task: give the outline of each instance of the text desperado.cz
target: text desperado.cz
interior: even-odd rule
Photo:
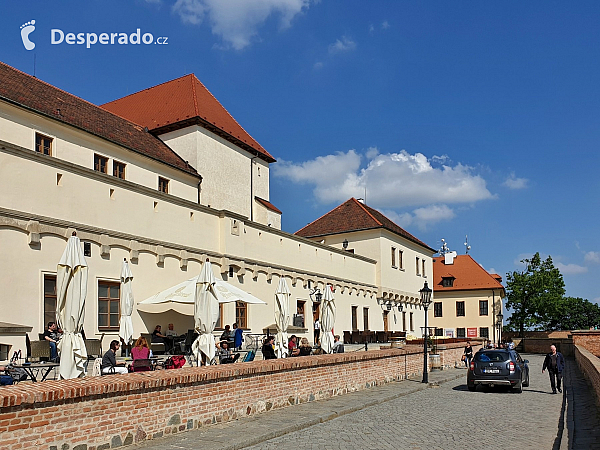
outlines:
[[[71,45],[77,44],[81,45],[85,44],[87,48],[97,43],[104,45],[112,45],[116,44],[123,45],[129,44],[134,45],[146,44],[147,45],[155,43],[161,45],[168,45],[168,37],[159,37],[155,40],[152,33],[144,33],[142,36],[140,28],[137,28],[136,32],[130,34],[124,33],[100,33],[99,35],[95,33],[65,33],[59,29],[51,29],[51,44],[56,45],[64,42]]]

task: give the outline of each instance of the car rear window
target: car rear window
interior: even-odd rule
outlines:
[[[475,357],[475,361],[479,361],[488,362],[486,361],[495,362],[500,362],[505,361],[509,358],[507,352],[487,352],[483,353],[477,353]]]

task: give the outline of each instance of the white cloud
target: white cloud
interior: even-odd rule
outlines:
[[[505,180],[506,181],[502,184],[510,189],[511,189],[515,190],[527,188],[529,180],[525,178],[517,178],[514,172]]]
[[[323,63],[321,62],[316,62],[313,67],[314,70],[318,70],[322,69],[323,65]]]
[[[372,34],[375,30],[375,26],[374,28],[373,24],[369,24],[369,28],[368,29],[369,33],[371,33]]]
[[[584,257],[584,261],[588,263],[600,264],[600,252],[588,251],[590,252],[585,253]]]
[[[285,178],[297,183],[314,185],[313,192],[317,201],[323,204],[340,203],[351,197],[363,197],[367,186],[367,199],[369,205],[386,211],[385,214],[401,226],[413,224],[422,228],[427,224],[452,219],[456,214],[449,204],[468,204],[495,197],[487,190],[485,180],[472,172],[470,167],[460,164],[452,166],[444,165],[435,169],[423,154],[419,153],[412,155],[405,151],[397,153],[380,154],[378,148],[372,147],[366,151],[366,159],[354,150],[319,157],[300,163],[281,161],[273,166],[273,176],[281,178]],[[411,212],[394,213],[393,210],[413,208]],[[365,168],[361,167],[364,159],[368,160]]]
[[[220,36],[227,45],[237,50],[243,49],[250,44],[252,39],[258,35],[258,30],[271,15],[279,15],[279,29],[285,29],[289,27],[293,18],[298,14],[309,7],[310,0],[177,0],[173,6],[173,11],[178,14],[183,22],[196,25],[202,23],[205,17],[208,18],[213,34]]]
[[[381,25],[381,29],[384,30],[388,29],[390,26],[388,21],[386,20],[384,21],[383,21]]]
[[[566,274],[571,275],[576,274],[587,273],[588,269],[587,267],[574,264],[564,264],[560,262],[555,262],[555,266],[559,269],[562,274]]]
[[[487,271],[488,273],[493,274],[497,274],[497,272],[495,268],[489,268]]]
[[[341,39],[337,39],[335,43],[329,45],[329,54],[334,54],[351,51],[356,48],[356,44],[351,38],[343,35]]]

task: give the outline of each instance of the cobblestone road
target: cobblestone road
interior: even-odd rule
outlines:
[[[552,395],[547,374],[541,374],[543,355],[527,355],[530,362],[530,387],[524,389],[523,394],[515,394],[499,388],[487,390],[480,388],[475,392],[469,392],[465,385],[466,376],[437,387],[418,392],[352,413],[248,448],[255,449],[422,449],[508,448],[552,449],[555,443],[563,399],[563,395]]]

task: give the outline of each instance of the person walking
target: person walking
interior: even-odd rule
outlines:
[[[242,329],[238,327],[237,323],[233,323],[234,335],[234,350],[241,350],[243,339],[243,331]]]
[[[321,324],[320,326],[320,323],[319,318],[317,317],[314,322],[314,345],[318,345],[319,341]]]
[[[550,350],[552,351],[546,355],[543,365],[542,370],[542,374],[547,369],[549,374],[552,391],[553,395],[557,393],[557,390],[562,393],[561,386],[562,377],[562,373],[564,369],[565,363],[563,355],[559,352],[557,350],[555,345],[551,345]]]
[[[464,359],[465,365],[468,369],[473,356],[473,350],[470,341],[467,341],[466,345],[464,349]]]

